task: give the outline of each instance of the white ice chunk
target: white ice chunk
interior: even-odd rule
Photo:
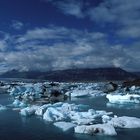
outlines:
[[[16,107],[20,105],[21,101],[17,99],[15,99],[13,103],[14,106]]]
[[[54,121],[58,121],[65,120],[67,117],[65,114],[61,113],[61,111],[56,108],[52,107],[49,107],[46,111],[43,116],[43,120],[44,119],[47,121],[52,121],[50,122]]]
[[[19,107],[27,107],[27,104],[23,102],[20,102]]]
[[[54,107],[60,107],[64,104],[61,102],[59,102],[52,105]]]
[[[32,105],[34,106],[23,108],[25,109],[21,109],[20,114],[24,116],[30,116],[34,114],[35,114],[35,112],[38,108],[38,106]]]
[[[38,83],[34,84],[30,83],[25,83],[27,84],[19,85],[18,85],[9,90],[10,94],[10,95],[15,96],[24,95],[25,94],[30,95],[34,95],[35,98],[39,98],[40,97],[40,93],[42,93],[42,83]]]
[[[0,111],[6,110],[7,108],[5,106],[1,105],[0,106]]]
[[[92,123],[96,120],[94,119],[82,118],[83,119],[78,119],[74,121],[71,122],[78,124],[79,125],[85,125],[94,124]]]
[[[106,124],[96,124],[94,125],[86,125],[76,126],[75,129],[75,133],[80,133],[94,135],[98,134],[101,135],[109,135],[114,136],[112,135],[117,135],[117,134],[114,127],[112,125]]]
[[[140,95],[132,94],[128,94],[124,95],[114,94],[115,95],[111,94],[109,94],[105,97],[108,98],[109,102],[114,103],[140,103]]]
[[[102,117],[104,115],[108,115],[112,114],[112,112],[100,111],[96,111],[92,109],[90,109],[86,112],[79,112],[71,111],[70,116],[70,117],[73,121],[75,123],[80,124],[78,125],[85,124],[93,124],[93,123],[95,120],[95,118]]]
[[[72,123],[68,122],[55,122],[54,125],[59,128],[63,130],[61,131],[68,131],[73,130],[76,125]]]
[[[133,117],[123,116],[121,117],[116,117],[112,118],[109,122],[108,120],[108,124],[110,124],[114,126],[114,127],[125,128],[140,128],[140,118]]]
[[[80,90],[76,89],[72,91],[70,95],[72,96],[70,97],[83,97],[91,95],[90,94],[88,90]]]
[[[137,88],[134,86],[133,86],[129,89],[132,91],[133,91]]]
[[[52,105],[50,104],[46,104],[42,106],[41,106],[38,108],[37,109],[35,113],[37,115],[42,116],[44,114],[48,107],[52,107]]]
[[[105,123],[106,123],[111,120],[111,117],[107,115],[103,115],[102,118],[102,122]]]
[[[105,96],[106,95],[103,91],[97,90],[92,90],[91,89],[90,94],[92,97]]]

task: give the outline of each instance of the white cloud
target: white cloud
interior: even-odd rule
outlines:
[[[12,46],[7,44],[9,48],[7,50],[12,47],[12,51],[4,51],[0,53],[0,62],[6,67],[3,67],[8,69],[31,70],[41,70],[41,71],[61,69],[66,69],[74,67],[83,68],[108,67],[115,66],[119,66],[125,69],[135,70],[140,68],[140,62],[136,59],[139,59],[139,51],[140,53],[139,47],[140,43],[130,45],[125,48],[124,44],[111,45],[107,40],[108,36],[106,34],[99,32],[91,32],[65,28],[63,27],[56,27],[52,27],[42,28],[37,28],[27,31],[24,35],[11,36],[11,42],[13,42]],[[44,41],[53,42],[50,44],[44,43]],[[22,37],[25,40],[21,40]]]
[[[0,40],[0,51],[4,51],[7,47],[7,43],[3,40]]]
[[[16,20],[12,20],[12,22],[11,27],[16,30],[21,30],[23,28],[24,24],[21,22]]]
[[[134,0],[106,0],[102,2],[96,7],[91,7],[89,11],[87,12],[89,16],[93,21],[97,22],[102,25],[102,24],[106,24],[111,23],[113,27],[117,29],[114,33],[115,33],[121,37],[123,36],[124,37],[137,38],[140,36],[139,31],[139,26],[140,22],[139,17],[140,1]]]
[[[6,51],[6,50],[8,47],[8,42],[10,38],[9,39],[9,34],[6,33],[2,31],[0,31],[0,51]]]
[[[59,2],[57,3],[59,8],[60,9],[66,14],[72,15],[77,17],[78,18],[83,18],[84,16],[83,12],[82,11],[83,6],[81,2],[75,1],[68,1],[64,2]]]
[[[45,0],[43,1],[50,2],[59,9],[60,9],[60,12],[61,10],[64,14],[69,15],[76,16],[74,17],[80,18],[84,18],[85,14],[83,12],[83,7],[84,5],[83,0],[62,0],[64,1],[58,0]]]
[[[57,7],[57,8],[61,10],[61,12],[67,15],[72,15],[78,18],[83,18],[88,17],[92,20],[90,21],[96,22],[100,25],[104,25],[104,27],[106,27],[105,25],[112,24],[113,28],[115,29],[113,33],[121,37],[123,36],[124,37],[137,38],[140,36],[139,33],[139,29],[140,21],[139,17],[140,1],[136,0],[104,0],[98,3],[98,5],[94,6],[91,4],[93,3],[87,0],[43,0],[46,1]],[[89,2],[88,6],[87,3],[87,2]]]
[[[117,34],[122,37],[136,38],[139,38],[140,36],[140,28],[136,26],[130,26],[132,27],[129,26],[127,27],[126,27],[118,31]]]

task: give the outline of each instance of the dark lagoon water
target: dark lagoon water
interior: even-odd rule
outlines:
[[[45,122],[42,118],[34,116],[28,117],[27,118],[20,115],[19,112],[9,109],[4,111],[0,111],[0,140],[51,140],[58,140],[56,139],[65,140],[115,140],[124,140],[122,139],[129,140],[139,140],[140,138],[140,129],[118,129],[117,131],[118,135],[116,136],[92,136],[86,135],[76,134],[72,132],[63,132],[59,129],[54,126],[50,123]],[[135,104],[128,105],[117,105],[109,104],[106,98],[104,97],[97,97],[95,98],[79,98],[71,101],[69,102],[73,102],[77,104],[85,104],[90,106],[90,108],[101,110],[111,111],[115,114],[119,116],[124,116],[122,115],[138,117],[140,118],[140,105],[133,105]],[[0,104],[5,105],[10,104],[12,101],[9,95],[5,94],[0,94]]]

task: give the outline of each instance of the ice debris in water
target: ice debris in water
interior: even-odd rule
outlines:
[[[62,122],[55,122],[54,125],[55,126],[59,128],[63,131],[67,131],[74,130],[74,127],[76,127],[76,125],[70,122],[64,122],[60,121]]]
[[[14,87],[9,90],[10,94],[10,95],[15,96],[24,95],[25,94],[29,95],[33,95],[37,98],[39,98],[39,95],[42,91],[42,83],[38,83],[34,84],[30,83],[27,84],[27,83],[22,85],[18,85]]]
[[[93,124],[93,122],[94,122],[96,118],[102,117],[102,115],[111,115],[112,113],[113,112],[100,111],[96,111],[92,109],[90,109],[86,112],[71,112],[70,117],[73,121],[74,122],[78,124],[78,125],[89,124]]]
[[[108,124],[96,124],[94,125],[84,125],[76,126],[75,129],[75,133],[79,133],[93,135],[97,135],[95,134],[102,135],[109,135],[114,136],[112,135],[117,135],[117,132],[116,132],[114,127],[112,125]]]
[[[107,97],[106,98],[110,101],[108,102],[115,103],[140,103],[140,95],[132,94],[127,94],[123,95],[119,94],[109,94],[105,96]]]
[[[0,111],[6,110],[8,108],[0,104]]]
[[[133,117],[123,116],[121,117],[115,117],[107,121],[109,122],[106,123],[110,124],[115,127],[122,128],[140,128],[140,118]]]
[[[85,111],[86,105],[80,105],[65,103],[60,102],[58,103],[52,104],[48,104],[41,106],[32,106],[21,109],[21,111],[20,113],[25,116],[28,116],[34,114],[41,116],[43,116],[43,119],[47,121],[53,122],[57,121],[61,121],[68,120],[75,123],[76,124],[80,124],[78,125],[85,124],[93,124],[94,120],[97,118],[101,118],[103,114],[104,115],[110,115],[113,113],[111,112],[102,111],[98,111],[91,109],[87,109],[89,110]]]
[[[49,84],[51,87],[50,83],[38,83],[34,84],[30,83],[23,83],[20,85],[18,85],[14,87],[9,90],[10,93],[15,99],[13,103],[13,106],[23,108],[20,110],[20,114],[24,116],[36,115],[41,116],[46,121],[52,122],[55,126],[63,130],[64,131],[75,130],[75,133],[81,133],[93,135],[99,134],[104,135],[115,135],[117,134],[115,130],[116,127],[123,128],[136,128],[140,127],[140,120],[139,118],[123,116],[124,117],[111,117],[112,113],[113,112],[100,111],[92,109],[90,109],[86,106],[60,102],[52,104],[50,103],[39,106],[35,105],[28,105],[31,103],[26,100],[30,99],[34,101],[34,99],[40,99],[42,95],[46,95],[43,93],[48,92],[50,93],[50,89]],[[100,85],[101,84],[93,83],[57,83],[59,86],[59,88],[62,93],[72,97],[79,97],[98,96],[102,96],[106,94],[101,90]],[[114,92],[114,94],[110,94],[106,95],[106,96],[111,103],[140,103],[140,98],[139,91],[140,91],[138,87],[132,86],[128,92],[124,93],[119,89]],[[44,92],[42,87],[44,86],[45,85],[47,90],[46,91]],[[100,120],[99,124],[95,124]],[[21,96],[22,98],[24,100],[21,100]],[[26,103],[28,102],[29,104]]]
[[[30,107],[28,107],[21,109],[20,114],[23,116],[30,116],[35,114],[35,112],[39,106],[34,105]]]
[[[82,90],[76,89],[71,92],[67,92],[66,95],[72,94],[71,95],[71,97],[83,97],[90,96],[90,91],[88,90]]]
[[[15,107],[19,107],[24,108],[22,107],[27,107],[27,104],[23,101],[21,101],[17,99],[15,99],[13,103],[14,108]]]

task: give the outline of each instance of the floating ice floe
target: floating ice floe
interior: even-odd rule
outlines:
[[[104,115],[111,115],[112,113],[113,112],[100,111],[96,111],[92,109],[90,109],[86,112],[73,112],[75,111],[71,112],[70,117],[72,121],[73,119],[73,122],[79,125],[88,124],[93,124],[94,123],[96,118],[102,117]]]
[[[60,121],[64,120],[71,119],[71,113],[73,112],[77,112],[82,110],[85,109],[86,106],[82,105],[78,105],[65,103],[59,102],[61,103],[56,103],[46,108],[46,110],[44,114],[43,115],[43,119],[47,120],[45,121],[49,121],[53,122],[56,121]]]
[[[137,88],[134,86],[133,86],[129,89],[132,91],[133,91]]]
[[[43,119],[45,119],[47,121],[56,122],[54,121],[59,121],[70,120],[74,123],[81,125],[82,124],[93,124],[93,121],[94,123],[95,118],[98,118],[102,116],[103,115],[108,115],[112,114],[112,112],[100,111],[96,111],[92,109],[90,109],[87,111],[82,112],[83,105],[82,104],[80,108],[80,105],[71,104],[65,103],[64,102],[61,106],[55,107],[56,106],[55,104],[50,107],[47,108],[45,113],[43,115]]]
[[[122,128],[140,128],[140,118],[133,117],[123,116],[121,117],[115,117],[108,121],[107,123],[115,127]]]
[[[52,107],[52,104],[45,104],[45,105],[38,107],[36,111],[35,110],[35,114],[39,116],[43,116],[43,115],[47,109],[48,107]]]
[[[23,116],[29,116],[34,115],[36,110],[37,110],[38,106],[32,105],[34,106],[28,107],[27,107],[23,109],[20,110],[20,114]]]
[[[58,108],[50,107],[49,107],[44,114],[43,117],[44,120],[52,122],[57,121],[66,120],[67,119],[67,115],[63,114]]]
[[[27,107],[27,104],[23,101],[21,101],[17,99],[15,99],[12,105],[15,107],[24,108],[22,107]]]
[[[8,108],[2,105],[0,105],[0,111],[6,110]]]
[[[96,134],[101,135],[109,135],[114,136],[112,135],[117,135],[117,134],[114,127],[112,125],[106,124],[97,124],[93,125],[84,125],[76,126],[75,129],[75,133],[87,134],[92,135],[98,135]]]
[[[42,106],[40,106],[32,105],[32,106],[21,109],[20,114],[24,116],[39,115],[43,117],[43,119],[49,122],[51,122],[57,127],[61,129],[63,130],[61,131],[68,131],[73,129],[74,127],[75,133],[80,133],[94,135],[98,134],[105,135],[117,135],[117,134],[114,128],[118,127],[121,128],[140,128],[140,120],[139,118],[123,116],[124,117],[116,117],[118,116],[111,117],[110,115],[114,114],[112,112],[100,111],[92,109],[87,109],[89,110],[85,111],[84,105],[69,104],[70,103],[57,102],[59,103],[51,104],[46,104]],[[98,124],[94,124],[98,122],[97,121],[101,120],[102,118],[102,121]],[[104,123],[102,124],[100,124],[100,123]]]
[[[39,95],[42,91],[42,83],[35,83],[37,84],[28,83],[27,85],[27,83],[23,85],[18,85],[10,89],[12,90],[9,90],[10,94],[10,95],[14,96],[25,95],[23,94],[29,95],[33,95],[37,98],[39,98]]]
[[[67,121],[67,120],[79,125],[88,124],[92,124],[94,123],[96,118],[100,118],[104,115],[110,115],[113,113],[111,112],[102,111],[98,111],[91,109],[86,109],[87,106],[85,105],[79,105],[66,103],[58,102],[59,103],[52,104],[48,104],[41,106],[33,106],[27,107],[23,109],[20,110],[21,115],[28,116],[35,114],[36,115],[43,116],[43,119],[50,122],[63,121]],[[86,110],[88,111],[85,111]]]
[[[76,89],[72,91],[69,91],[65,94],[72,97],[78,97],[76,98],[81,97],[88,97],[90,96],[94,97],[98,96],[102,96],[106,95],[106,94],[99,90],[87,89],[82,90],[80,89]]]
[[[105,96],[107,94],[100,90],[92,90],[90,93],[91,96],[94,97],[101,96]]]
[[[105,123],[106,123],[112,119],[111,117],[107,115],[103,115],[102,118],[102,122]]]
[[[76,125],[70,122],[55,122],[54,125],[55,126],[59,128],[63,131],[67,131],[74,130],[74,128]]]
[[[138,104],[131,103],[127,103],[121,104],[123,103],[119,104],[121,103],[117,104],[119,103],[111,103],[109,102],[105,105],[109,108],[113,108],[126,109],[128,110],[133,109],[140,109],[140,105]]]
[[[123,95],[117,94],[109,94],[105,97],[110,101],[108,102],[115,103],[140,103],[140,95],[132,94],[127,94]]]
[[[14,106],[17,107],[20,105],[21,101],[17,99],[15,99],[13,103]]]
[[[66,93],[69,97],[69,93],[71,97],[85,97],[90,95],[89,91],[87,90],[76,90],[78,89],[74,90],[70,93],[71,92]]]

